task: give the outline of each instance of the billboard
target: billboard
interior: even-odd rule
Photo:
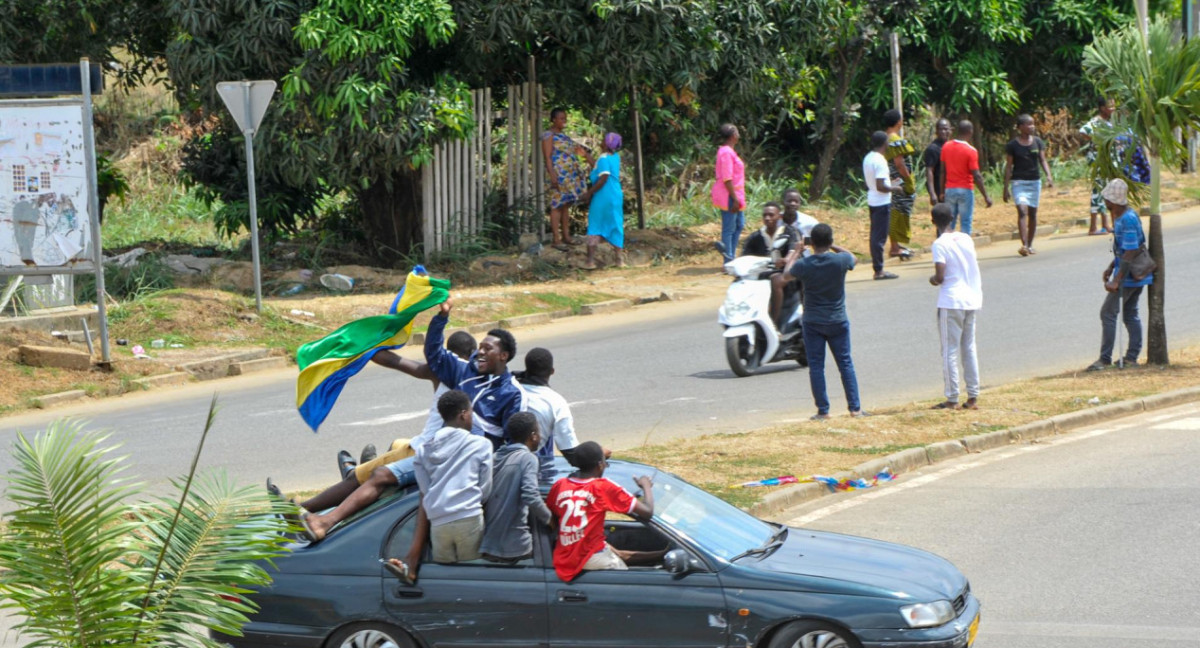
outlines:
[[[91,218],[88,212],[89,198],[86,166],[89,162],[85,145],[82,106],[78,104],[42,104],[2,103],[0,107],[0,267],[76,267],[90,264]]]

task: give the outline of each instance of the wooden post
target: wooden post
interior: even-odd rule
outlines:
[[[639,94],[635,83],[631,90],[631,101],[632,119],[634,127],[635,159],[636,185],[636,200],[638,219],[638,229],[645,229],[644,198],[643,154],[640,121],[640,111],[638,107]]]

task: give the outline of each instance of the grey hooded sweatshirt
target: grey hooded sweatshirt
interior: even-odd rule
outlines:
[[[423,497],[422,504],[432,527],[483,514],[482,506],[492,490],[492,444],[482,436],[476,436],[465,430],[448,426],[440,429],[415,451],[414,466],[417,482]]]
[[[485,531],[480,549],[481,553],[505,559],[516,559],[533,554],[533,544],[529,521],[531,515],[537,523],[545,525],[549,523],[551,514],[540,493],[538,485],[539,458],[524,445],[519,443],[509,443],[497,450],[494,456],[493,491],[484,508],[485,520]]]

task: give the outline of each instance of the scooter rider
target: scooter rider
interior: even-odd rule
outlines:
[[[770,303],[770,314],[777,327],[781,325],[781,308],[786,280],[783,274],[786,259],[795,248],[803,247],[799,231],[781,222],[782,206],[775,202],[767,202],[763,208],[763,227],[748,237],[742,251],[742,256],[755,256],[770,257],[774,263],[775,271],[770,276],[772,291]]]

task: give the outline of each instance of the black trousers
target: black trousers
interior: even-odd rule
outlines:
[[[890,204],[869,207],[870,221],[869,248],[874,272],[878,274],[884,269],[884,249],[889,234],[890,220]]]

